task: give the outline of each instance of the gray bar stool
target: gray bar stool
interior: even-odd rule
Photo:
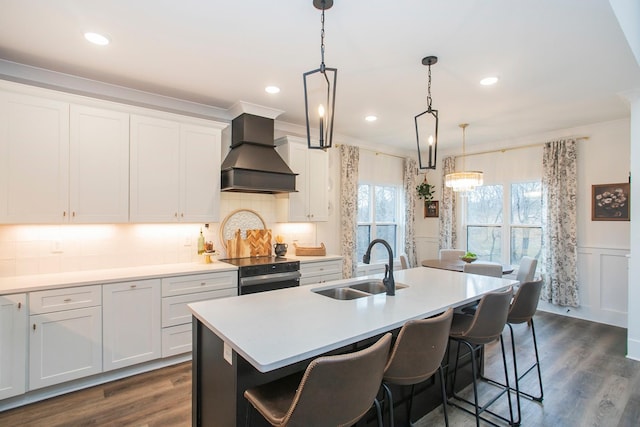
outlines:
[[[353,353],[320,357],[313,360],[308,366],[301,379],[299,375],[294,375],[246,390],[244,396],[248,401],[246,422],[249,426],[251,405],[273,426],[350,426],[363,417],[375,402],[379,426],[382,427],[381,411],[376,399],[391,346],[391,334],[387,333],[374,344],[367,348]]]
[[[476,417],[476,426],[480,426],[480,419],[496,427],[498,425],[480,414],[486,412],[506,422],[510,425],[515,425],[513,419],[513,412],[504,346],[502,338],[502,332],[505,326],[513,293],[511,285],[506,291],[485,294],[480,300],[474,315],[455,313],[451,327],[450,338],[457,342],[457,349],[453,379],[452,392],[452,399],[448,403]],[[493,341],[500,338],[506,385],[499,393],[491,398],[484,405],[480,406],[478,396],[477,379],[480,373],[478,368],[477,355],[481,353],[484,345]],[[465,399],[456,393],[456,381],[460,356],[460,343],[465,345],[469,350],[472,366],[472,379],[474,398],[473,402]],[[490,406],[498,400],[503,394],[507,395],[509,407],[509,419],[489,410]],[[474,407],[474,412],[454,401],[463,402]]]
[[[508,313],[507,322],[510,332],[513,359],[515,375],[515,389],[517,400],[517,408],[518,418],[516,423],[520,423],[521,417],[520,397],[523,396],[532,400],[540,402],[543,400],[543,391],[540,364],[533,317],[536,312],[542,286],[542,280],[521,283],[512,302]],[[520,375],[518,369],[514,336],[512,324],[529,323],[531,329],[533,344],[535,355],[535,363],[527,369],[524,373]],[[538,382],[540,393],[536,396],[523,392],[520,388],[520,380],[535,368],[537,368]],[[494,384],[506,387],[506,385],[494,380],[487,378],[482,378]]]
[[[419,320],[410,320],[402,326],[391,352],[390,357],[385,369],[383,379],[383,388],[387,397],[389,406],[390,425],[394,427],[393,399],[389,384],[402,385],[412,385],[411,394],[408,406],[408,419],[411,426],[411,412],[415,385],[431,378],[438,370],[440,378],[443,407],[445,423],[448,427],[446,403],[447,399],[442,364],[442,360],[447,348],[451,324],[454,310],[450,307],[447,311],[435,317]]]

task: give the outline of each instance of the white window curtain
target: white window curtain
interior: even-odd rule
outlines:
[[[439,249],[453,249],[457,248],[457,234],[456,211],[456,203],[455,194],[451,188],[445,186],[445,180],[444,178],[446,174],[455,172],[455,157],[450,156],[443,158],[442,179],[442,197],[440,206],[439,229]]]
[[[405,158],[404,162],[403,185],[405,201],[405,238],[404,251],[408,259],[409,266],[414,267],[418,265],[417,256],[415,234],[415,208],[417,196],[416,193],[416,177],[417,161],[411,158]]]
[[[354,146],[340,145],[339,147],[341,159],[340,211],[341,223],[341,254],[343,257],[343,278],[351,278],[356,276],[356,269],[357,265],[356,256],[357,222],[357,202],[358,178],[359,148]]]
[[[576,204],[577,184],[576,172],[577,168],[577,149],[575,140],[560,140],[546,143],[543,150],[543,176],[542,180],[543,194],[543,244],[542,267],[545,278],[541,298],[556,305],[578,307],[579,303],[579,292],[577,276],[577,243],[576,220],[577,208]]]

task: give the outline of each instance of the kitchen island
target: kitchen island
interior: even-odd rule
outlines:
[[[330,282],[322,286],[310,286],[284,289],[270,292],[194,303],[189,305],[193,318],[193,425],[235,426],[243,424],[246,404],[242,395],[245,389],[304,369],[311,359],[327,353],[348,351],[385,332],[397,329],[410,319],[420,319],[438,314],[450,307],[462,306],[478,299],[485,293],[503,289],[518,282],[511,280],[420,267],[396,272],[395,277],[396,283],[408,286],[397,290],[394,297],[383,293],[352,300],[336,300],[313,291],[349,285],[374,279],[381,279],[379,275]]]

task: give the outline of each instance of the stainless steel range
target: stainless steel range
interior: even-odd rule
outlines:
[[[254,293],[299,286],[300,278],[300,262],[282,257],[275,257],[266,256],[262,257],[233,258],[221,259],[220,261],[229,263],[238,267],[238,295],[244,295]]]

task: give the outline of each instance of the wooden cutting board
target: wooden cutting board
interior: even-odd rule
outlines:
[[[242,233],[240,229],[236,229],[233,239],[227,240],[227,256],[230,258],[257,257],[258,256],[270,256],[272,252],[271,239],[272,234],[270,229],[246,229],[246,239],[242,239]]]
[[[272,247],[271,242],[272,235],[271,234],[271,230],[267,229],[247,229],[246,232],[246,240],[249,247],[249,252],[251,257],[258,256],[270,256]]]

